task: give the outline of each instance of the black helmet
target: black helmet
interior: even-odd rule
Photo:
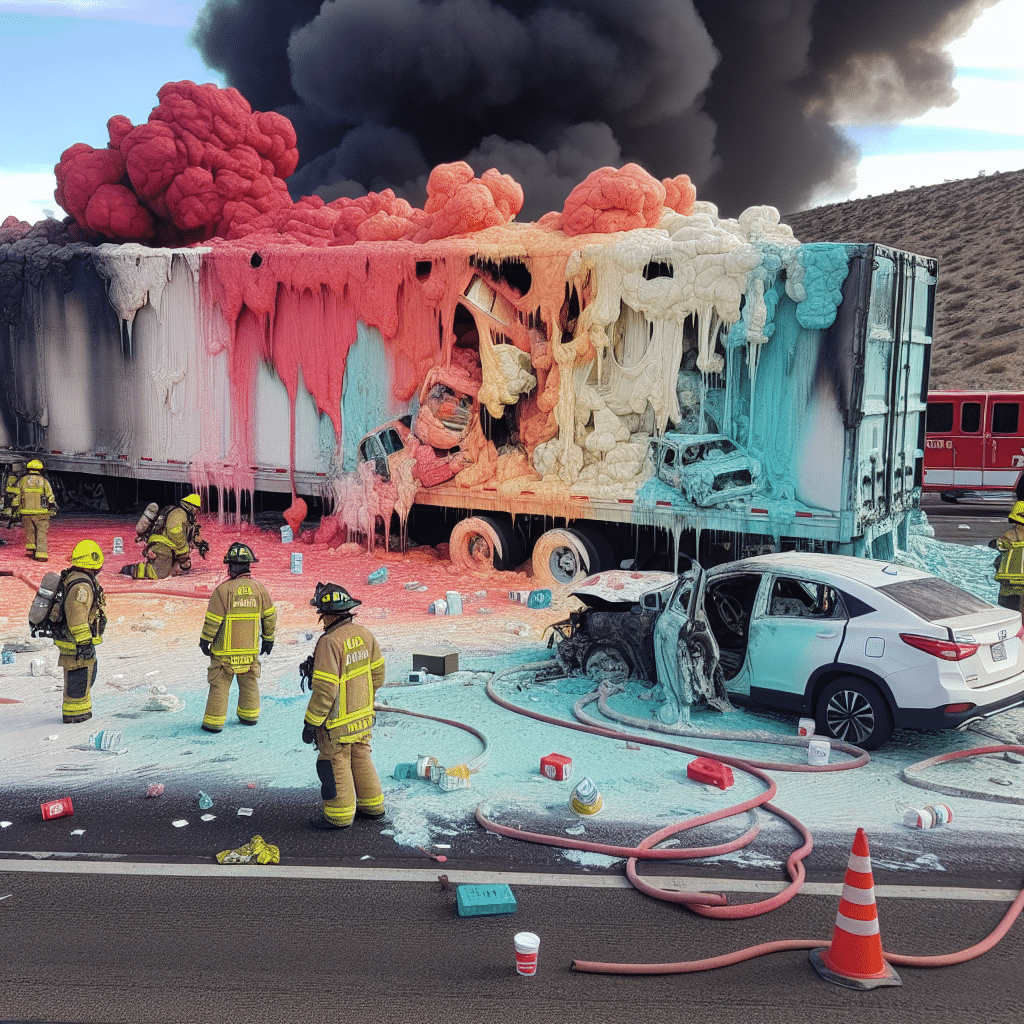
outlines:
[[[363,602],[351,596],[345,588],[333,583],[318,583],[314,596],[310,603],[321,614],[344,614],[350,612]]]
[[[230,546],[224,558],[223,562],[227,565],[233,564],[246,565],[258,562],[259,560],[248,545],[237,542]]]

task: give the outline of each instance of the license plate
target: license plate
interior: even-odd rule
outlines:
[[[991,646],[991,654],[993,662],[998,662],[1006,659],[1005,642],[1001,642]]]

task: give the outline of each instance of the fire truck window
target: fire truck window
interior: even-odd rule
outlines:
[[[1015,403],[998,403],[993,404],[992,423],[992,433],[1009,434],[1018,434],[1019,405]]]
[[[980,430],[981,422],[981,407],[980,403],[970,402],[965,402],[962,407],[961,414],[961,433],[975,433]]]
[[[931,433],[951,433],[953,428],[953,404],[945,402],[928,402],[927,411],[926,432]]]

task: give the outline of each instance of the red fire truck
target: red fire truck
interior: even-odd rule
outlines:
[[[1024,470],[1024,393],[1016,392],[945,391],[928,393],[923,483],[924,491],[939,492],[943,500],[949,501],[996,492],[1015,492]]]

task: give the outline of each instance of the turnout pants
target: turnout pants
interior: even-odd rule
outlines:
[[[23,514],[20,519],[25,531],[25,548],[28,555],[40,561],[48,560],[47,538],[49,521],[49,514]]]
[[[170,576],[176,563],[176,558],[173,551],[163,544],[150,544],[145,550],[145,556],[144,560],[131,566],[131,577],[135,579],[164,579]]]
[[[87,720],[92,714],[91,691],[96,677],[98,662],[96,657],[87,660],[69,656],[61,655],[58,662],[64,673],[64,683],[62,707],[63,723],[68,724],[78,720]]]
[[[384,810],[384,799],[379,778],[371,757],[370,732],[353,742],[331,741],[327,729],[320,727],[315,730],[318,753],[316,768],[320,782],[324,817],[336,825],[344,827],[352,824],[357,810],[372,816],[380,815]]]
[[[232,680],[237,676],[239,692],[236,713],[239,720],[244,724],[255,725],[259,718],[260,702],[258,682],[261,672],[260,662],[256,659],[247,666],[233,666],[227,661],[217,657],[211,657],[208,673],[209,694],[202,724],[208,731],[221,731],[225,726]]]

